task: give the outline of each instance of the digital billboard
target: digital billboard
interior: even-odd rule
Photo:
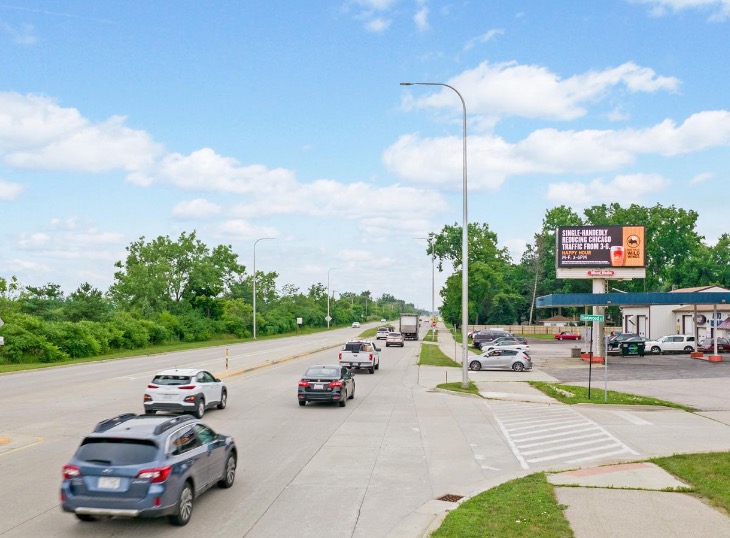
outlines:
[[[560,269],[583,269],[612,270],[610,273],[621,268],[645,268],[645,226],[566,226],[558,228],[556,235],[556,266]]]

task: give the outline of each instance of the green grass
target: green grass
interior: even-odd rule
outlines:
[[[424,336],[423,341],[428,342],[437,342],[438,340],[438,331],[434,332],[433,332],[429,330],[427,334]]]
[[[429,344],[421,344],[421,348],[419,360],[419,365],[442,366],[461,368],[461,364],[457,363],[443,353],[437,345]]]
[[[480,538],[487,537],[510,538],[548,538],[573,537],[574,535],[563,513],[564,507],[558,504],[551,485],[547,481],[544,473],[537,473],[523,478],[510,481],[473,497],[448,514],[439,528],[429,536],[436,538]]]
[[[450,382],[437,385],[437,388],[447,390],[458,392],[462,392],[471,394],[480,395],[477,387],[470,379],[467,388],[462,387],[462,382]]]
[[[713,506],[730,515],[730,452],[716,453],[686,454],[654,459],[652,461],[692,487],[694,493],[706,499]]]
[[[588,403],[599,404],[642,405],[662,406],[682,409],[689,412],[693,412],[694,408],[684,405],[659,399],[613,391],[608,391],[608,396],[606,400],[604,389],[596,386],[591,387],[591,399],[588,398],[588,387],[557,384],[543,382],[529,381],[530,384],[547,395],[561,402],[568,404]]]

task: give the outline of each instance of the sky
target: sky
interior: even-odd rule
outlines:
[[[516,264],[541,227],[546,211],[563,204],[581,214],[585,207],[610,203],[672,206],[698,212],[698,231],[710,246],[729,228],[727,182],[730,163],[730,0],[444,0],[155,0],[0,0],[0,278],[16,276],[22,285],[59,284],[67,295],[86,282],[106,292],[131,242],[194,232],[210,248],[229,244],[248,271],[278,272],[277,288],[292,284],[304,292],[319,282],[335,293],[370,291],[375,298],[387,293],[429,311],[451,269],[433,277],[425,236],[463,222],[463,121],[466,108],[468,221],[487,224]],[[435,82],[446,86],[401,86],[400,82]]]

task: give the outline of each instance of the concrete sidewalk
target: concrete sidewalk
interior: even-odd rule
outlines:
[[[558,502],[566,506],[565,515],[577,538],[629,537],[658,538],[694,536],[698,538],[730,536],[730,517],[711,507],[698,497],[686,492],[689,487],[656,465],[648,462],[637,462],[584,468],[573,470],[547,473],[548,481],[553,484]],[[532,372],[526,372],[508,380],[502,371],[497,378],[489,372],[469,372],[469,378],[476,383],[482,396],[490,399],[539,403],[555,402],[523,381],[557,381],[535,368]],[[455,509],[453,504],[431,501],[415,512],[388,535],[425,537],[439,527],[448,510]],[[462,378],[459,370],[433,368],[419,375],[419,384],[429,389],[444,381],[446,376],[455,381]],[[461,348],[445,328],[440,327],[438,344],[442,351],[457,362],[461,362]],[[426,529],[423,522],[430,520]]]

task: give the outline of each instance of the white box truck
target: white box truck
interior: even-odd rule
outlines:
[[[411,314],[401,313],[400,318],[400,331],[403,335],[405,339],[418,340],[419,316],[416,314]]]

